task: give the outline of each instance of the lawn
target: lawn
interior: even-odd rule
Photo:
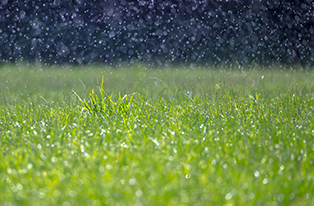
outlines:
[[[43,67],[39,65],[5,65],[0,71],[0,205],[62,205],[66,206],[85,205],[314,205],[314,71],[288,70],[273,67],[265,69],[257,68],[232,69],[214,68],[166,68],[158,69],[136,64],[132,66],[110,67],[101,66],[73,67]]]

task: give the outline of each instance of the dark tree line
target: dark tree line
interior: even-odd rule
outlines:
[[[46,0],[36,1],[0,0],[0,62],[35,61],[40,61],[51,64],[56,63],[60,64],[65,63],[81,64],[90,63],[112,63],[136,60],[147,62],[156,62],[160,64],[171,62],[177,63],[188,62],[214,64],[239,62],[249,64],[254,61],[263,64],[279,62],[287,64],[314,64],[314,13],[312,1],[285,1],[281,0],[267,1],[223,0],[219,1],[189,0],[157,0],[153,1],[135,0],[108,0],[102,1],[70,0],[66,1],[58,0],[51,1]]]

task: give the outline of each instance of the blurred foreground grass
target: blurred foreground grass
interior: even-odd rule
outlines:
[[[239,69],[192,69],[172,68],[156,69],[140,65],[135,65],[131,67],[119,67],[121,68],[94,66],[78,68],[71,67],[67,68],[33,66],[19,65],[21,66],[7,65],[0,69],[0,93],[2,96],[0,103],[4,100],[30,100],[36,97],[43,97],[48,101],[53,101],[57,103],[63,102],[68,96],[72,94],[72,89],[80,93],[88,93],[99,86],[103,76],[104,79],[104,87],[106,91],[127,93],[140,92],[156,97],[162,93],[171,95],[175,93],[179,90],[192,92],[196,95],[201,95],[208,94],[218,85],[224,84],[236,91],[255,93],[257,92],[263,95],[273,97],[289,92],[291,94],[296,93],[300,94],[308,89],[312,87],[313,81],[314,71],[295,71],[272,68],[262,70],[258,68],[253,70]]]
[[[168,69],[154,69],[137,66],[121,68],[110,68],[94,67],[75,69],[48,68],[8,65],[0,70],[0,205],[225,205],[314,205],[314,173],[313,169],[314,157],[314,129],[313,108],[314,94],[313,71],[291,71],[274,69],[260,70]],[[101,98],[98,89],[103,77],[103,91],[108,95]],[[73,91],[86,101],[87,105],[82,104]],[[99,97],[97,102],[90,101],[92,97]],[[95,89],[95,93],[90,96],[91,89]]]

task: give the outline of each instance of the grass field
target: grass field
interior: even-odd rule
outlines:
[[[66,206],[85,205],[314,205],[314,71],[294,71],[271,68],[266,70],[185,69],[179,68],[152,69],[137,65],[123,68],[104,68],[100,67],[76,68],[58,68],[20,65],[16,66],[8,65],[0,69],[0,205],[62,205]]]

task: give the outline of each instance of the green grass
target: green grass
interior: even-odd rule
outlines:
[[[121,68],[104,68],[100,67],[78,68],[45,68],[22,65],[18,66],[6,65],[0,72],[0,205],[218,205],[314,205],[314,82],[314,71],[289,71],[272,68],[267,70],[181,69],[153,69],[140,65]]]

